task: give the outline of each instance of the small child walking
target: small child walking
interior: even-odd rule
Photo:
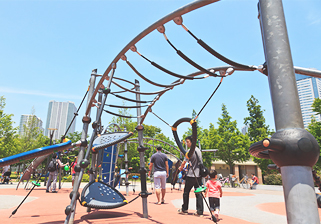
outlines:
[[[220,197],[222,197],[222,184],[217,179],[217,172],[218,171],[214,170],[209,173],[210,179],[206,182],[206,186],[205,197],[208,195],[209,202],[211,211],[214,211],[214,214],[217,220],[219,219],[220,203]]]

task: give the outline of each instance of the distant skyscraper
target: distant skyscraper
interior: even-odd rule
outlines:
[[[311,106],[314,101],[315,98],[321,98],[321,79],[319,78],[297,74],[296,75],[296,80],[298,91],[303,120],[304,126],[306,129],[311,121],[311,117],[312,115],[317,119],[315,120],[320,121],[321,119],[320,115],[317,115],[316,113],[312,111],[312,107]]]
[[[35,126],[39,128],[39,132],[42,133],[44,133],[44,130],[42,126],[43,124],[42,120],[35,115],[21,115],[20,123],[19,128],[19,135],[22,136],[25,134],[24,131],[24,126],[28,124],[28,122],[30,122],[33,116],[36,119]]]
[[[73,102],[67,101],[69,102],[61,102],[51,101],[49,102],[48,111],[46,124],[45,135],[49,137],[50,137],[50,133],[48,129],[49,128],[53,128],[58,129],[54,132],[53,139],[60,139],[65,133],[70,124],[77,109],[76,108]],[[75,132],[76,118],[73,123],[70,127],[67,134]]]
[[[248,126],[246,125],[242,127],[242,131],[241,129],[243,135],[246,135],[244,134],[248,133]]]

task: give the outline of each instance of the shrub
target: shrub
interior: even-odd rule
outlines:
[[[282,185],[282,179],[281,174],[271,174],[265,177],[265,184],[270,185]]]

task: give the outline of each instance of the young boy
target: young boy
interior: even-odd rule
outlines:
[[[220,197],[222,197],[222,188],[221,190],[222,185],[221,185],[220,181],[217,180],[217,172],[218,171],[214,170],[209,173],[210,179],[206,182],[206,186],[207,188],[205,192],[205,197],[206,197],[208,193],[210,207],[211,211],[214,211],[214,214],[217,220],[220,218],[218,218],[220,207]]]

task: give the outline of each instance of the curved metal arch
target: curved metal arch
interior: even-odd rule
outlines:
[[[144,137],[143,140],[150,140],[160,142],[164,144],[169,146],[177,151],[182,155],[184,156],[182,152],[176,147],[162,140],[158,139],[151,138],[147,137]],[[127,139],[128,142],[137,143],[138,145],[138,142],[133,142],[134,140],[138,140],[138,138],[134,138],[130,139]],[[177,155],[172,155],[174,156],[178,159],[176,156]],[[154,147],[157,147],[153,145],[151,145]],[[147,144],[149,143],[145,143],[143,144]],[[180,158],[179,160],[181,160]]]
[[[182,152],[176,147],[162,140],[158,139],[151,138],[147,137],[142,138],[144,139],[151,140],[160,142],[169,146],[173,148],[178,151],[178,152],[184,156]]]
[[[104,81],[111,70],[112,69],[112,65],[117,63],[123,54],[124,55],[130,48],[130,47],[134,45],[143,38],[154,30],[159,26],[164,24],[172,20],[176,17],[185,14],[194,10],[215,2],[220,1],[218,0],[199,0],[192,2],[176,10],[160,19],[148,27],[139,34],[122,49],[110,64],[102,76],[98,84],[98,86],[102,85],[103,81]],[[95,89],[90,100],[90,103],[87,105],[91,105],[97,94],[98,90],[96,87]],[[88,115],[91,108],[91,107],[88,106],[86,110],[85,115]]]
[[[104,132],[102,133],[107,133],[107,129],[111,127],[112,126],[117,127],[118,130],[121,131],[121,129],[119,125],[115,123],[112,123],[110,124],[106,127]]]
[[[170,152],[164,149],[161,149],[165,152],[166,152],[176,158],[177,160],[182,162],[182,160],[177,157],[177,156]],[[143,144],[156,148],[158,146],[156,146],[152,144],[146,143]],[[139,144],[139,142],[137,141],[128,141],[128,143],[134,143]]]

